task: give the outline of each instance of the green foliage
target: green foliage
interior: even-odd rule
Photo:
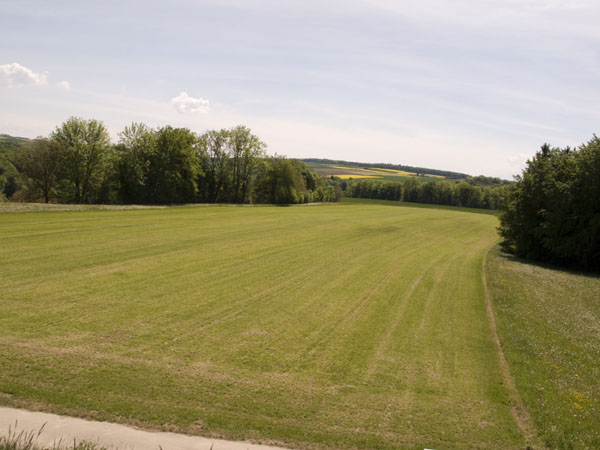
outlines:
[[[465,182],[460,182],[456,187],[455,193],[456,197],[456,201],[458,206],[471,207],[481,207],[481,191],[475,187]]]
[[[258,203],[285,204],[319,202],[338,202],[342,196],[341,188],[335,181],[325,180],[314,172],[310,171],[304,162],[296,159],[288,159],[277,156],[266,159],[256,183],[256,198]]]
[[[15,137],[5,134],[0,134],[0,149],[17,149],[23,146],[28,144],[30,140],[26,138],[20,137]]]
[[[199,136],[187,129],[168,126],[154,130],[141,123],[133,123],[120,133],[117,145],[111,146],[106,128],[101,122],[71,117],[56,129],[49,139],[39,139],[32,143],[24,139],[0,136],[0,201],[10,197],[13,201],[112,204],[175,204],[201,202],[258,203],[304,203],[314,201],[338,201],[341,197],[341,191],[336,182],[325,181],[300,161],[267,157],[265,151],[266,145],[244,125],[228,129],[210,130]],[[17,152],[24,145],[25,150]]]
[[[51,138],[61,149],[60,170],[61,193],[64,201],[76,203],[92,203],[97,202],[102,186],[106,181],[111,161],[111,149],[108,131],[102,123],[93,119],[87,120],[71,117],[52,133]]]
[[[269,159],[264,172],[260,178],[257,188],[258,195],[262,203],[285,204],[298,203],[300,199],[298,194],[305,189],[300,171],[296,170],[292,162],[285,158],[277,156]]]
[[[469,176],[463,179],[468,183],[473,185],[482,186],[503,186],[511,184],[511,181],[501,179],[497,177],[489,177],[481,175],[477,176]]]
[[[413,178],[408,178],[403,184],[403,200],[409,202],[419,202],[419,189],[418,182]]]
[[[16,160],[19,153],[19,149],[12,145],[2,145],[3,141],[0,141],[0,200],[3,199],[9,198],[21,188],[21,180]]]
[[[156,145],[156,134],[144,124],[140,123],[132,123],[132,125],[127,127],[119,134],[120,140],[116,147],[117,153],[116,175],[118,196],[121,203],[130,204],[138,204],[147,202],[146,185],[150,162],[148,157],[155,151]]]
[[[229,135],[228,130],[209,130],[198,138],[198,153],[203,171],[205,176],[199,180],[200,190],[200,200],[213,203],[225,200],[227,193],[227,188],[230,181],[230,158]]]
[[[528,163],[517,183],[509,189],[507,199],[502,211],[500,233],[504,237],[503,248],[520,256],[536,260],[591,270],[600,270],[600,140],[596,136],[578,149],[564,148],[554,148],[544,145]]]
[[[196,201],[197,188],[196,181],[200,168],[196,157],[194,144],[196,139],[194,134],[189,129],[166,126],[156,131],[156,137],[155,144],[146,156],[148,163],[148,169],[145,182],[147,199],[148,202],[161,204],[176,203],[187,203]]]
[[[41,200],[46,203],[49,203],[51,199],[55,198],[60,162],[62,148],[57,142],[46,139],[36,139],[29,145],[23,149],[19,159],[23,176],[26,180],[25,188],[26,192],[23,194],[22,198],[35,202]]]
[[[460,206],[472,208],[497,209],[502,202],[506,187],[501,183],[494,186],[487,186],[479,185],[471,180],[462,180],[458,182],[444,181],[419,181],[413,177],[408,177],[402,182],[388,182],[377,180],[367,179],[351,180],[345,183],[345,195],[349,197],[400,201],[443,205]]]
[[[357,198],[368,198],[386,200],[402,200],[402,189],[403,185],[400,183],[388,183],[379,181],[367,180],[358,180],[356,181],[347,182],[346,192],[346,196]]]
[[[252,191],[253,183],[262,159],[264,158],[266,145],[245,126],[237,126],[229,131],[229,140],[231,152],[231,164],[232,168],[231,179],[231,186],[229,198],[234,203],[244,203],[248,201]]]

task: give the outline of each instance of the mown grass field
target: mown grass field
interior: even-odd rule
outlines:
[[[490,253],[486,266],[489,286],[494,300],[499,334],[507,360],[521,396],[545,445],[550,448],[567,449],[600,449],[600,277],[596,275],[572,272],[530,263],[504,255],[496,249]]]
[[[378,204],[345,204],[284,207],[207,207],[112,211],[0,213],[0,403],[199,434],[274,442],[298,448],[479,448],[492,449],[525,448],[525,441],[513,417],[486,313],[481,273],[484,254],[497,241],[495,216],[461,211]]]

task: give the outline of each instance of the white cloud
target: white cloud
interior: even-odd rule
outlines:
[[[201,98],[195,98],[191,97],[183,90],[178,96],[173,98],[171,102],[180,113],[200,113],[207,114],[210,108],[210,104],[208,100]]]
[[[30,69],[15,62],[8,64],[0,65],[0,84],[9,87],[19,87],[31,85],[36,86],[47,84],[47,75],[44,73],[35,73]]]
[[[58,83],[57,82],[57,86],[65,90],[70,90],[71,88],[70,84],[66,81],[62,81]]]

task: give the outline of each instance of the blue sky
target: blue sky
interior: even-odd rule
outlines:
[[[557,146],[578,145],[600,132],[600,2],[596,0],[398,1],[387,0],[307,1],[236,0],[208,1],[6,1],[0,0],[0,132],[29,137],[48,134],[70,115],[103,120],[116,142],[119,131],[134,120],[155,127],[166,125],[185,126],[197,132],[245,124],[267,143],[270,154],[406,164],[511,178],[545,141]]]

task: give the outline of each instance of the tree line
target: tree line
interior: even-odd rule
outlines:
[[[337,201],[341,196],[341,189],[334,183],[309,170],[304,162],[279,156],[267,156],[266,145],[245,126],[238,126],[230,129],[210,130],[202,134],[196,134],[188,129],[169,126],[153,129],[141,123],[134,123],[119,133],[119,142],[112,145],[106,128],[101,121],[72,117],[56,128],[48,138],[38,138],[24,145],[7,145],[8,150],[0,154],[0,194],[15,201],[36,201],[70,203],[139,204],[214,203],[268,203],[281,204]]]
[[[366,179],[351,180],[344,185],[344,195],[350,197],[388,200],[467,207],[472,208],[497,209],[503,204],[506,183],[499,181],[493,184],[488,177],[466,177],[459,182],[445,181],[436,181],[420,182],[413,178],[408,178],[400,182],[395,182]]]
[[[528,162],[523,172],[509,189],[500,216],[501,225],[499,231],[504,240],[502,244],[503,248],[517,255],[539,261],[589,270],[600,271],[600,139],[594,135],[593,139],[577,148],[552,148],[546,144]]]

